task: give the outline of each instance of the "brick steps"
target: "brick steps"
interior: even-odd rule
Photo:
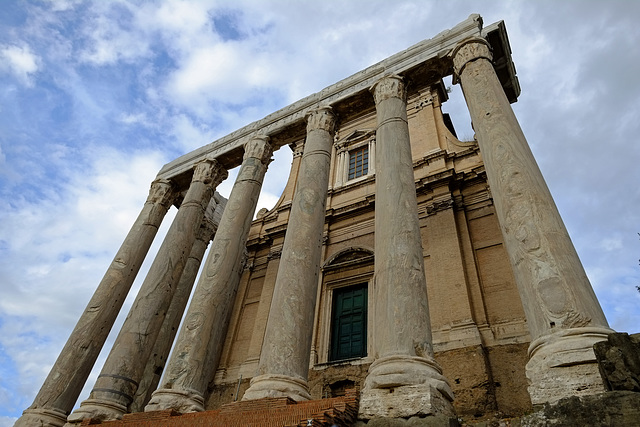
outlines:
[[[120,420],[103,422],[87,419],[83,421],[82,426],[101,424],[107,427],[136,426],[141,427],[184,427],[188,426],[227,427],[328,427],[335,425],[342,427],[350,426],[357,420],[358,406],[358,395],[356,389],[346,390],[345,396],[310,401],[296,402],[289,398],[268,398],[250,401],[243,401],[226,404],[221,409],[195,413],[181,414],[173,410],[127,414]]]

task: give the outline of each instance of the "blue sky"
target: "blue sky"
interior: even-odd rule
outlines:
[[[247,124],[462,21],[471,13],[481,13],[486,24],[505,19],[523,94],[514,108],[613,329],[629,332],[640,332],[640,265],[640,225],[637,220],[640,207],[640,92],[639,73],[640,3],[629,1],[588,2],[444,1],[214,1],[1,1],[0,27],[0,426],[10,425],[30,403],[145,200],[150,183],[162,164]],[[292,155],[283,148],[271,164],[258,208],[272,208],[284,184]],[[459,134],[470,136],[469,120],[458,86],[443,109],[451,114]],[[234,178],[233,172],[219,190],[227,196]],[[154,250],[171,220],[172,213],[165,220]]]

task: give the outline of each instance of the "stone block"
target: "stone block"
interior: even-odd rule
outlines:
[[[579,397],[575,396],[562,399],[554,404],[545,404],[540,410],[521,418],[521,427],[558,426],[570,426],[593,427],[607,426],[626,427],[635,427],[640,425],[640,393],[626,391],[603,392],[599,394]]]
[[[393,388],[377,389],[370,389],[362,393],[360,401],[359,415],[358,418],[363,419],[371,419],[379,417],[386,418],[399,418],[422,417],[435,414],[446,415],[453,415],[451,404],[437,388],[427,384],[421,384],[419,385],[401,386]]]
[[[599,342],[594,345],[594,350],[602,378],[608,390],[623,390],[640,392],[640,334],[630,335],[626,333],[613,333],[608,336],[608,340]]]

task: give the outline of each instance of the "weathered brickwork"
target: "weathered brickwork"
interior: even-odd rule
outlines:
[[[149,427],[197,427],[201,426],[214,427],[302,427],[306,426],[319,427],[331,426],[348,427],[356,423],[358,402],[356,389],[348,389],[344,396],[303,402],[296,402],[288,398],[268,398],[242,402],[237,402],[223,405],[221,409],[195,413],[181,414],[173,410],[137,413],[125,415],[122,420],[101,422],[86,418],[81,425],[102,425],[106,427],[121,427],[126,426]]]

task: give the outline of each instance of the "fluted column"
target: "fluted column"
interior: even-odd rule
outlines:
[[[68,424],[79,423],[86,418],[105,420],[119,419],[126,411],[132,400],[174,294],[206,209],[215,188],[228,175],[216,160],[204,160],[196,165],[190,186],[171,226],[155,258],[100,374],[88,399],[68,417]]]
[[[495,207],[533,341],[529,348],[530,359],[527,365],[527,376],[530,382],[529,391],[534,405],[578,394],[589,394],[604,391],[592,347],[595,342],[605,339],[611,331],[549,191],[492,65],[492,54],[487,42],[480,38],[472,38],[460,43],[451,54],[456,75],[460,82],[470,113],[484,162]]]
[[[310,112],[307,117],[307,135],[286,233],[258,369],[258,376],[253,378],[242,400],[286,396],[299,400],[310,400],[307,383],[313,322],[320,265],[322,239],[328,183],[330,160],[335,124],[335,118],[329,106]]]
[[[103,346],[161,223],[175,196],[171,183],[165,180],[153,181],[146,203],[109,267],[74,329],[34,401],[18,420],[14,426],[62,426],[73,408]]]
[[[405,417],[453,413],[450,402],[454,397],[433,356],[423,253],[422,249],[407,114],[405,84],[400,76],[387,76],[378,81],[371,89],[375,100],[378,125],[376,135],[375,263],[374,290],[375,318],[374,361],[371,366],[362,391],[360,414],[361,418],[384,417]]]
[[[145,368],[143,376],[138,387],[133,401],[129,407],[129,412],[142,412],[150,399],[152,392],[156,390],[166,363],[186,306],[202,262],[203,257],[210,242],[215,234],[225,203],[216,203],[215,196],[212,197],[197,235],[176,290],[156,341],[154,348]]]
[[[154,392],[145,410],[152,411],[172,408],[183,413],[204,410],[204,399],[207,387],[217,369],[238,287],[246,242],[265,173],[273,151],[268,142],[268,137],[259,136],[254,138],[245,145],[245,153],[242,165],[223,214],[202,274],[199,280],[170,360],[161,388]]]

